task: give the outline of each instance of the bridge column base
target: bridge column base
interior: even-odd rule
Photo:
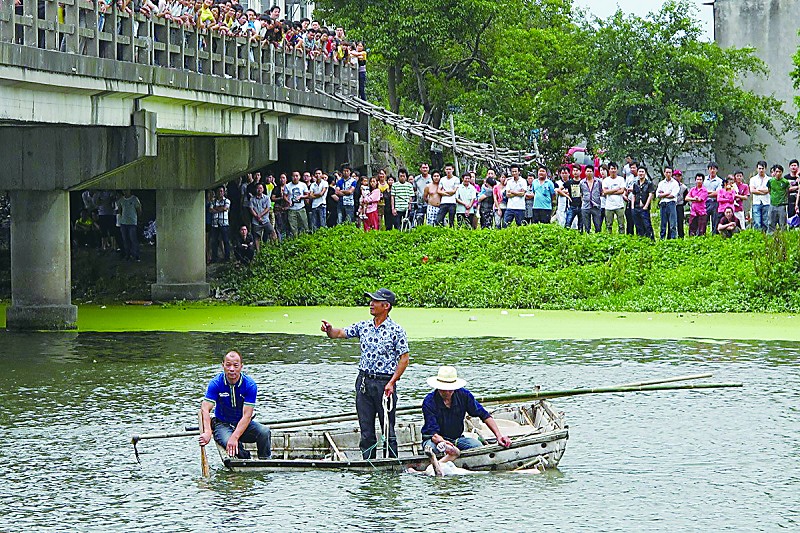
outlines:
[[[62,330],[77,329],[77,306],[71,305],[37,306],[24,307],[13,305],[6,309],[6,315],[7,329],[20,330]]]
[[[205,191],[166,189],[156,191],[157,251],[156,259],[157,281],[151,287],[152,298],[156,300],[197,300],[209,297],[210,285],[206,283],[205,240]]]
[[[71,304],[70,224],[69,217],[69,197],[66,191],[11,190],[10,195],[12,208],[11,231],[11,270],[12,304],[6,311],[7,329],[46,330],[75,329],[77,320],[77,307]]]

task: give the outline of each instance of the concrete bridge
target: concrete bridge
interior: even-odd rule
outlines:
[[[76,326],[77,309],[71,302],[69,191],[91,189],[156,189],[156,215],[159,227],[156,264],[157,281],[152,287],[153,299],[194,299],[207,297],[204,224],[204,189],[275,162],[298,168],[313,150],[328,168],[346,159],[356,167],[368,164],[368,131],[356,113],[342,103],[318,93],[355,95],[358,75],[349,66],[308,58],[302,54],[174,25],[169,21],[117,12],[99,13],[96,3],[79,0],[27,0],[15,9],[13,0],[0,0],[0,188],[10,191],[12,206],[11,244],[12,304],[7,311],[8,329],[68,329]]]

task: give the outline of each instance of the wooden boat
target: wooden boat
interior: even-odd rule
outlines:
[[[378,450],[376,459],[363,460],[358,446],[360,435],[357,427],[337,425],[316,427],[311,423],[304,427],[289,429],[272,429],[272,458],[267,460],[257,459],[255,444],[245,444],[246,449],[251,452],[252,459],[230,458],[223,447],[216,445],[223,464],[232,471],[306,471],[311,470],[404,471],[410,467],[420,470],[429,465],[429,460],[421,448],[421,423],[399,415],[396,425],[399,458],[384,458],[382,450]],[[555,412],[547,401],[541,400],[529,405],[500,407],[491,413],[503,433],[512,440],[509,449],[498,445],[492,433],[480,419],[465,418],[465,432],[487,443],[481,447],[465,451],[454,462],[457,467],[475,471],[504,471],[534,467],[555,469],[564,453],[568,437],[568,427],[564,422],[564,414]]]

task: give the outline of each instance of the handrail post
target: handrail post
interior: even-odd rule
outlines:
[[[79,53],[80,10],[79,0],[73,0],[73,3],[64,3],[64,19],[65,25],[70,26],[71,32],[66,33],[64,39],[64,48],[65,52],[75,54]]]
[[[13,1],[4,1],[0,3],[0,42],[14,42],[15,38],[15,10]]]
[[[45,49],[52,50],[59,50],[58,27],[58,4],[56,0],[45,0],[45,17],[43,26],[45,30],[41,30],[43,34],[43,42],[41,43]]]
[[[36,1],[31,0],[23,3],[23,16],[32,23],[30,25],[26,24],[23,29],[23,43],[25,46],[36,47],[38,46],[38,6]]]

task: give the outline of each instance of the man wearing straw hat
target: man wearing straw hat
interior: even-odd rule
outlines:
[[[423,449],[431,447],[436,453],[438,444],[449,441],[462,451],[482,446],[481,442],[472,437],[463,436],[465,414],[481,419],[497,438],[497,443],[504,447],[510,447],[511,440],[501,432],[494,420],[488,412],[465,387],[466,381],[458,377],[456,369],[451,366],[441,366],[436,376],[428,378],[427,382],[434,390],[425,397],[422,404],[424,423],[422,429]]]
[[[374,319],[358,322],[346,328],[335,328],[323,319],[321,329],[330,339],[359,337],[360,341],[361,355],[356,383],[356,406],[361,436],[359,446],[364,459],[371,459],[376,457],[377,438],[375,430],[375,420],[377,416],[384,436],[388,436],[388,457],[398,457],[397,442],[394,428],[397,396],[395,385],[407,367],[409,359],[409,351],[406,332],[388,316],[396,300],[395,294],[389,289],[381,288],[373,293],[365,292],[365,296],[370,299],[370,313]],[[384,427],[384,418],[389,428]]]

